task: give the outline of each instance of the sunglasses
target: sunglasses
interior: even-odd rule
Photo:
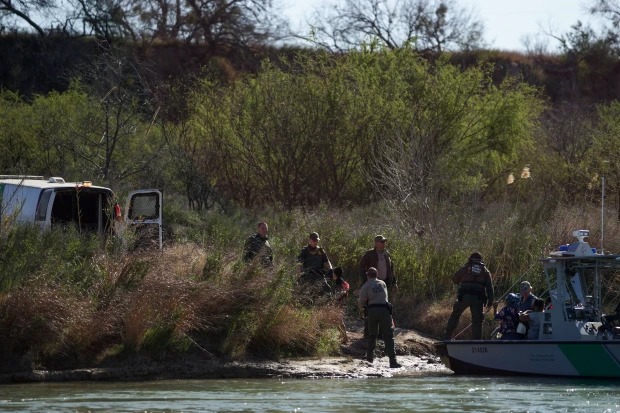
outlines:
[[[381,240],[383,241],[376,241],[382,243],[386,243],[386,240]]]

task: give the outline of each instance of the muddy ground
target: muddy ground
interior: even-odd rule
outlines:
[[[389,368],[389,361],[383,350],[383,341],[378,342],[376,357],[373,365],[364,360],[366,341],[363,337],[361,320],[347,321],[347,330],[348,342],[341,345],[341,355],[329,357],[299,359],[230,361],[206,356],[194,356],[168,361],[135,360],[122,366],[58,371],[38,370],[0,375],[0,383],[23,382],[91,380],[141,380],[176,379],[250,378],[356,378],[410,376],[437,374],[451,374],[450,370],[445,368],[436,354],[432,338],[425,337],[412,330],[396,328],[395,333],[395,344],[398,361],[403,367],[395,369]]]

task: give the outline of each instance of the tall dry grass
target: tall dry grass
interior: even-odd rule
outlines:
[[[192,352],[207,357],[224,356],[238,358],[254,355],[275,358],[298,355],[318,355],[338,352],[339,340],[338,325],[344,314],[357,315],[354,293],[343,308],[327,301],[308,306],[307,292],[297,287],[296,257],[310,232],[317,231],[332,263],[343,267],[346,278],[355,290],[362,284],[358,266],[362,254],[372,246],[375,233],[387,236],[400,289],[390,291],[398,327],[415,328],[433,337],[440,337],[456,294],[449,278],[474,249],[480,251],[493,275],[497,298],[515,289],[518,282],[527,278],[540,296],[545,290],[539,259],[559,245],[571,242],[573,229],[591,229],[590,243],[600,249],[600,212],[595,206],[550,208],[543,200],[516,204],[500,203],[474,208],[439,206],[417,212],[417,224],[425,225],[423,233],[389,210],[384,203],[344,210],[322,207],[309,211],[300,210],[287,211],[265,210],[255,215],[238,212],[234,215],[179,213],[170,218],[180,239],[168,241],[164,251],[141,251],[121,255],[115,245],[107,246],[97,239],[68,231],[40,232],[20,227],[0,238],[0,358],[3,370],[51,366],[72,367],[117,361],[138,355],[159,359]],[[275,253],[275,266],[271,270],[241,262],[243,241],[262,219],[270,224],[270,240]],[[606,220],[604,249],[608,252],[620,252],[620,224],[610,217]],[[617,281],[605,286],[606,302],[615,304],[620,296]],[[462,315],[463,338],[468,337],[469,314]],[[488,334],[496,325],[489,317],[483,327]]]
[[[50,282],[54,275],[41,273],[35,278],[29,278],[18,287],[4,291],[0,297],[0,352],[3,370],[52,366],[73,367],[123,359],[139,354],[158,359],[176,354],[195,353],[210,357],[223,355],[238,358],[252,354],[273,357],[328,354],[338,347],[338,325],[343,313],[338,308],[302,307],[293,294],[293,277],[286,264],[270,269],[242,264],[236,252],[221,254],[217,265],[205,272],[209,257],[209,251],[192,244],[171,246],[162,252],[138,252],[118,257],[102,252],[92,258],[91,263],[99,275],[86,289]]]

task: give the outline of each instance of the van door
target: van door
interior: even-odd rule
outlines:
[[[41,193],[38,203],[34,220],[43,228],[70,225],[74,226],[80,231],[90,232],[103,236],[110,231],[111,219],[109,212],[109,206],[113,195],[110,189],[105,188],[86,186],[64,187],[47,189]]]
[[[129,226],[133,226],[142,238],[154,239],[153,235],[156,235],[158,243],[159,249],[163,249],[162,212],[162,203],[163,199],[161,191],[153,189],[145,189],[131,192],[128,196],[125,211],[124,222]]]

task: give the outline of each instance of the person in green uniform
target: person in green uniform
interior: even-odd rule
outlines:
[[[378,272],[376,268],[370,267],[366,272],[367,280],[360,290],[358,301],[359,310],[363,315],[365,308],[367,312],[368,328],[369,335],[368,338],[366,360],[372,364],[374,360],[374,352],[378,336],[381,332],[385,345],[385,350],[389,358],[390,368],[396,368],[403,367],[397,362],[395,353],[393,333],[394,326],[392,318],[392,306],[388,300],[388,290],[384,281],[377,279]]]
[[[447,324],[444,334],[443,339],[448,340],[452,339],[452,334],[457,325],[461,315],[467,308],[470,308],[472,319],[472,339],[477,340],[481,340],[482,330],[482,325],[484,317],[483,310],[484,306],[490,307],[493,303],[493,287],[490,273],[484,264],[480,252],[472,252],[467,263],[454,273],[452,280],[458,287],[457,301],[453,304],[453,310]]]
[[[268,224],[265,222],[260,222],[257,226],[257,233],[248,237],[245,242],[243,260],[246,262],[252,262],[257,256],[262,265],[266,267],[271,267],[273,264],[273,253],[268,238]]]
[[[298,263],[300,274],[300,283],[305,285],[310,291],[311,295],[322,294],[326,294],[332,292],[327,278],[331,278],[333,270],[332,265],[324,249],[319,246],[320,238],[318,232],[311,232],[308,237],[308,244],[302,249],[298,258]]]

